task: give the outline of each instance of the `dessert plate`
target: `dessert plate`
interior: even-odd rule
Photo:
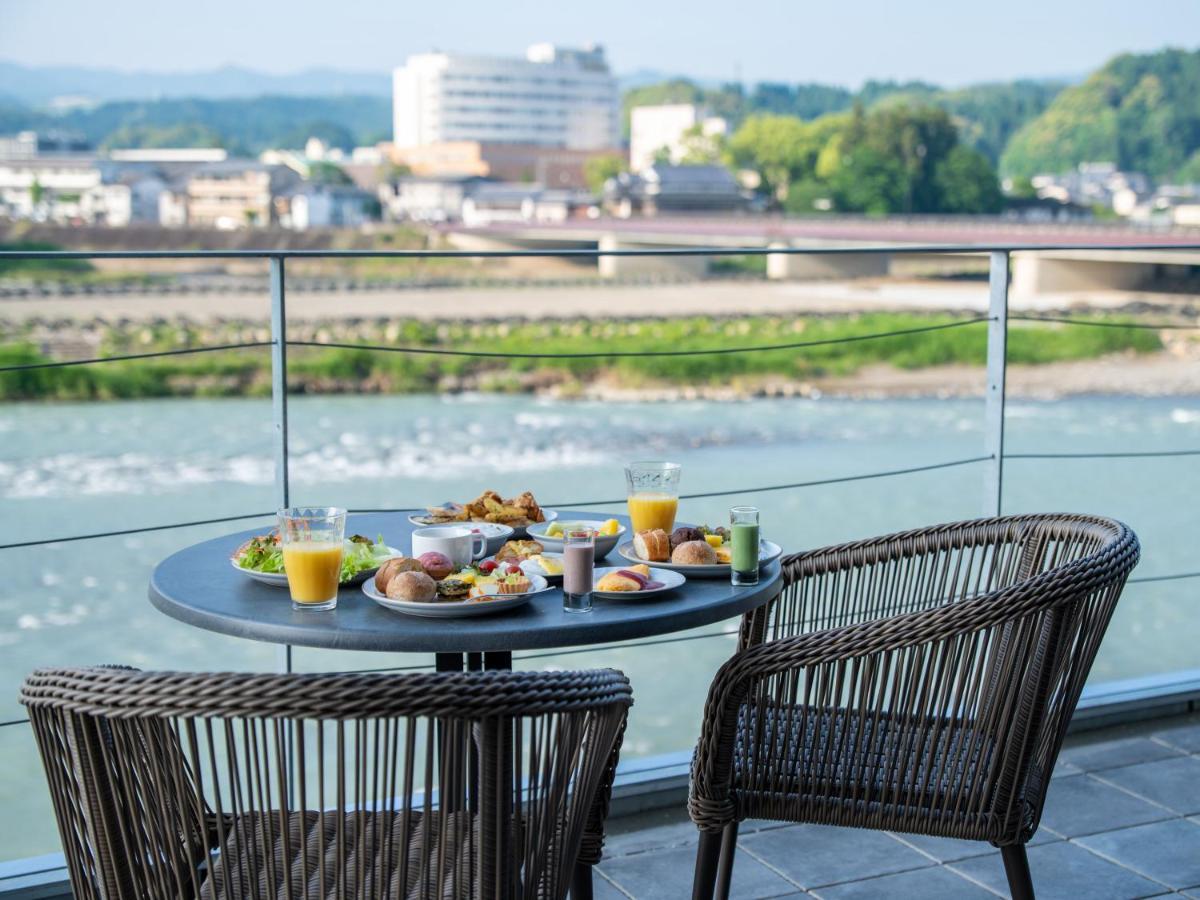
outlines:
[[[632,541],[618,546],[618,555],[633,563],[641,563],[684,574],[690,577],[708,578],[729,577],[731,573],[731,564],[695,565],[678,565],[664,561],[648,561],[636,556]],[[760,540],[759,559],[760,567],[782,555],[782,548],[772,541]]]
[[[659,596],[676,589],[686,583],[686,577],[678,571],[669,570],[664,568],[650,567],[650,579],[661,583],[660,587],[628,592],[593,590],[593,596],[607,599],[635,601]],[[608,567],[594,569],[594,584],[598,584],[605,575],[622,570],[627,567]]]
[[[435,618],[455,618],[487,615],[517,608],[529,602],[538,594],[550,590],[549,584],[541,576],[526,574],[531,583],[531,590],[522,594],[510,594],[494,595],[489,599],[475,599],[447,602],[415,602],[390,599],[378,591],[372,579],[363,583],[362,590],[364,594],[386,609],[420,617]]]

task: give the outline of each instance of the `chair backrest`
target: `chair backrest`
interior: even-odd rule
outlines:
[[[1028,837],[1037,826],[1049,777],[1073,712],[1128,574],[1137,563],[1140,551],[1136,535],[1122,523],[1094,516],[1055,514],[1015,516],[954,523],[798,554],[785,560],[785,591],[775,605],[745,619],[742,645],[886,621],[899,646],[916,639],[883,666],[873,665],[875,700],[894,715],[937,731],[940,716],[968,719],[975,737],[991,744],[987,765],[972,774],[970,803],[1004,820],[1006,833]]]
[[[196,897],[564,897],[604,772],[612,766],[632,696],[627,679],[619,672],[262,675],[167,673],[91,668],[37,671],[28,677],[21,691],[42,755],[75,894],[81,900]]]

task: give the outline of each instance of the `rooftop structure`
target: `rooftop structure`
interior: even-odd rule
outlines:
[[[394,144],[400,149],[463,141],[489,142],[584,150],[616,147],[619,141],[617,80],[611,75],[601,47],[572,49],[540,44],[530,47],[524,59],[436,53],[416,54],[394,72]]]
[[[697,128],[707,137],[727,132],[727,123],[723,118],[709,116],[704,107],[692,104],[670,104],[664,105],[634,107],[631,111],[630,129],[630,169],[635,173],[651,166],[657,161],[666,161],[677,164],[684,161],[687,149],[685,139],[688,133]]]

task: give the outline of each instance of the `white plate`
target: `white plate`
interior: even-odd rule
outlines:
[[[536,575],[544,578],[550,583],[560,583],[563,578],[563,573],[551,574],[546,572],[540,568],[534,560],[524,560],[517,564],[526,575]],[[556,559],[561,563],[564,556],[560,553],[547,552],[540,555],[550,559]]]
[[[650,579],[663,583],[662,587],[632,592],[607,591],[593,590],[593,596],[619,600],[639,600],[660,595],[676,589],[686,583],[686,578],[681,572],[660,568],[650,567]],[[595,568],[593,584],[598,584],[601,578],[609,573],[619,571],[628,567]]]
[[[418,526],[436,526],[440,525],[469,527],[474,528],[498,528],[507,529],[508,533],[497,537],[485,531],[488,537],[488,555],[494,554],[506,540],[524,538],[528,532],[526,526],[516,527],[494,523],[471,521],[438,521],[432,520],[426,515],[413,515],[408,517],[409,522]],[[553,510],[543,509],[544,523],[535,523],[539,526],[550,522],[557,518],[557,512]]]
[[[609,555],[625,534],[628,529],[622,524],[619,531],[613,535],[597,535],[595,543],[595,556],[597,560],[602,559]],[[548,550],[561,551],[564,542],[562,537],[549,537],[544,534],[550,520],[544,523],[539,523],[529,528],[529,537],[543,544]],[[597,528],[606,520],[572,519],[570,524],[579,523]]]
[[[551,589],[545,579],[536,575],[528,575],[534,589],[523,594],[495,595],[495,599],[424,603],[390,599],[378,592],[372,580],[364,582],[361,589],[365,595],[387,609],[419,617],[438,618],[454,618],[486,615],[513,609],[525,605],[537,594]]]
[[[691,577],[709,578],[730,577],[731,566],[727,564],[701,565],[678,565],[668,562],[652,562],[642,559],[635,554],[632,541],[618,547],[618,554],[633,563],[644,563],[665,569],[686,574]],[[764,539],[760,541],[759,567],[779,557],[783,553],[780,545]]]
[[[237,561],[231,558],[230,562],[236,570],[258,582],[275,587],[288,588],[286,573],[266,573],[244,568],[238,565]],[[339,583],[341,587],[357,585],[373,577],[380,567],[376,566],[367,570],[362,571],[347,581]],[[405,555],[401,551],[389,546],[389,555],[388,559]]]

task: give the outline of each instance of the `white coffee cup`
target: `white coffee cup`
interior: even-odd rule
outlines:
[[[474,532],[469,528],[457,526],[433,526],[415,529],[412,534],[412,555],[415,559],[424,553],[432,551],[442,553],[457,567],[465,566],[487,554],[487,538],[482,534]]]

